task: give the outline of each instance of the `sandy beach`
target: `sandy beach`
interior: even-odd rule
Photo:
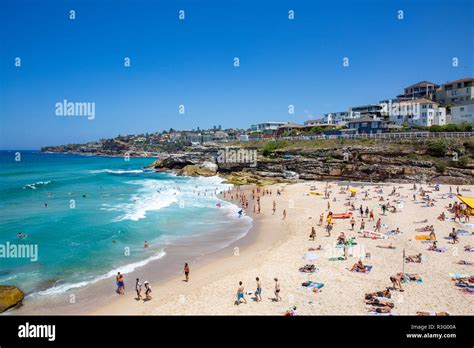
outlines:
[[[272,191],[272,195],[260,193],[261,214],[253,213],[252,186],[235,189],[224,198],[237,203],[236,196],[244,193],[249,201],[247,213],[254,218],[254,225],[248,235],[230,246],[203,259],[197,265],[191,264],[190,281],[185,283],[183,275],[162,282],[149,278],[153,290],[151,301],[137,300],[134,288],[134,279],[126,279],[125,295],[117,295],[112,288],[110,293],[117,298],[88,314],[137,315],[283,315],[295,305],[297,315],[371,315],[364,298],[366,293],[385,290],[393,285],[389,278],[401,272],[418,275],[423,281],[402,282],[404,292],[392,289],[390,301],[394,304],[391,315],[416,315],[417,311],[436,312],[447,312],[453,315],[471,315],[474,311],[474,298],[457,287],[449,274],[473,274],[474,253],[464,251],[464,246],[474,244],[473,225],[448,220],[455,215],[447,211],[446,206],[460,201],[455,196],[456,188],[443,185],[437,191],[433,186],[418,185],[415,192],[412,184],[352,184],[357,191],[353,197],[345,184],[318,182],[270,185],[260,189]],[[385,235],[398,228],[402,233],[383,237],[387,239],[364,238],[360,231],[361,217],[359,211],[360,205],[374,212],[374,222],[364,216],[366,230],[374,231],[377,219],[381,219],[381,233]],[[329,237],[325,228],[329,202],[333,214],[347,213],[354,204],[355,211],[351,211],[356,226],[351,231],[350,219],[333,219],[333,228]],[[442,252],[426,250],[433,242],[417,240],[416,236],[430,233],[414,230],[428,225],[433,225],[438,247]],[[347,239],[354,237],[357,244],[348,248],[347,260],[329,260],[344,256],[343,248],[336,247],[337,239],[342,231]],[[366,265],[373,266],[368,273],[351,272],[350,268],[360,259]],[[235,304],[239,280],[243,283],[247,303]],[[403,263],[403,249],[406,256],[422,254],[422,263]],[[466,231],[459,235],[459,243],[453,244],[447,237],[453,228]],[[255,302],[256,277],[260,278],[262,285],[262,302]],[[282,301],[274,301],[274,277],[279,279]],[[460,195],[473,196],[474,186],[459,186]],[[316,292],[301,284],[306,281],[325,284]],[[303,273],[298,270],[307,264],[314,264],[317,268],[316,273]],[[381,207],[384,203],[397,207],[396,212],[387,211],[383,216]],[[320,245],[322,250],[310,251],[309,257],[317,257],[312,261],[304,260],[304,254]],[[317,233],[314,241],[309,238],[312,226]],[[447,220],[442,221],[437,218],[444,210]],[[426,194],[435,206],[427,207]],[[470,261],[471,265],[457,264],[459,260]],[[320,213],[324,214],[323,226],[319,225]],[[420,195],[420,186],[426,191],[425,198]],[[273,200],[277,210],[272,214]],[[330,198],[323,197],[326,189]],[[277,190],[282,190],[281,195],[276,195]],[[283,219],[283,209],[287,215]],[[390,245],[396,249],[386,249]]]

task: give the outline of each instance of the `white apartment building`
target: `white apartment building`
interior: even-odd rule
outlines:
[[[470,100],[462,104],[451,107],[451,113],[449,123],[458,124],[462,124],[460,123],[466,122],[470,123],[474,125],[474,100]]]
[[[289,122],[264,122],[266,123],[254,124],[256,125],[251,125],[251,131],[254,132],[268,132],[277,131],[279,127],[284,125],[288,123]]]
[[[440,106],[431,100],[422,98],[420,99],[409,100],[391,103],[387,106],[389,111],[389,120],[394,123],[399,125],[406,124],[418,126],[429,127],[435,125],[446,125],[446,108]]]
[[[474,78],[465,78],[445,83],[436,91],[435,98],[436,102],[442,105],[452,104],[457,105],[474,99]]]
[[[328,113],[324,114],[323,120],[325,124],[341,125],[345,125],[347,120],[351,117],[349,117],[349,112],[336,112]]]

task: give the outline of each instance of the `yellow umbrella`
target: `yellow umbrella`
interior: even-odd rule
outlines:
[[[462,202],[466,204],[469,210],[471,215],[474,215],[474,198],[466,197],[459,195],[457,195],[457,199],[458,197]]]

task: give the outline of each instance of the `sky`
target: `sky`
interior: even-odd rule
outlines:
[[[249,128],[251,124],[268,121],[285,121],[301,123],[308,119],[320,118],[324,113],[347,110],[351,106],[369,104],[401,94],[404,87],[423,80],[440,83],[474,75],[474,1],[468,0],[386,0],[334,1],[292,0],[132,0],[1,0],[0,5],[0,149],[38,149],[42,146],[85,142],[125,134],[152,133],[160,130],[223,127]],[[56,116],[56,103],[65,101],[95,103],[95,117]],[[179,10],[184,10],[185,20],[179,20]],[[294,114],[288,114],[288,105],[294,105]],[[294,20],[287,18],[290,10],[294,10]],[[130,67],[124,66],[126,56],[130,59]],[[75,20],[70,19],[70,10],[75,11]],[[235,57],[239,58],[240,66],[234,67]],[[456,68],[452,63],[454,56],[459,60]],[[184,105],[184,115],[179,112],[179,105]],[[342,66],[346,56],[350,66]],[[22,66],[16,66],[18,56]],[[398,18],[401,9],[404,19]]]

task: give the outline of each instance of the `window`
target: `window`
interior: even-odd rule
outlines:
[[[371,124],[372,128],[378,128],[378,122],[372,122],[372,126]]]
[[[462,113],[464,111],[464,107],[461,107],[460,110]]]
[[[361,127],[366,127],[369,125],[366,123],[361,123],[361,125],[360,123]]]

